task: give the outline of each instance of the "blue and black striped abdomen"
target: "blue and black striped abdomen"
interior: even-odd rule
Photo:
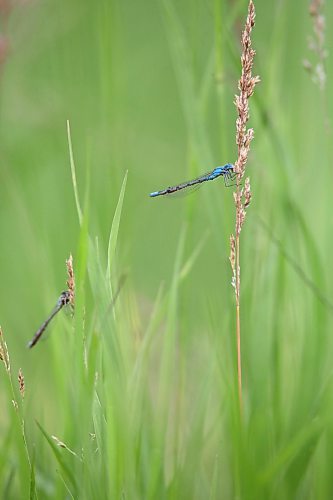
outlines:
[[[207,173],[192,180],[184,182],[174,186],[171,186],[163,190],[157,191],[150,193],[150,197],[154,197],[166,195],[171,195],[180,191],[188,189],[196,185],[199,185],[207,181],[213,180],[218,177],[223,176],[224,180],[231,180],[235,178],[234,168],[232,164],[229,163],[223,166],[217,167],[212,171]]]

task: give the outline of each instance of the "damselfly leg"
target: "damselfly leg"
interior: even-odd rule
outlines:
[[[236,185],[238,183],[234,182],[237,177],[237,173],[233,171],[228,171],[223,174],[224,183],[226,187],[231,187]]]

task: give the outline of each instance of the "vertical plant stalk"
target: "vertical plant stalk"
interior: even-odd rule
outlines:
[[[319,87],[322,92],[324,91],[326,86],[327,74],[325,65],[325,61],[328,55],[328,52],[325,46],[325,17],[323,13],[324,4],[324,0],[312,0],[309,7],[309,13],[313,22],[313,36],[309,37],[308,44],[310,50],[316,56],[316,60],[313,64],[308,60],[303,61],[304,68],[309,72],[313,80]]]
[[[5,340],[3,332],[0,325],[0,364],[3,363],[7,374],[9,383],[10,391],[12,399],[11,401],[14,409],[22,435],[24,447],[26,455],[32,477],[33,471],[33,465],[29,450],[27,443],[26,435],[25,430],[25,423],[23,413],[23,408],[22,406],[26,389],[24,376],[22,371],[23,370],[19,369],[18,376],[18,381],[19,389],[21,397],[21,401],[17,399],[17,392],[15,389],[12,376],[12,372],[8,348]],[[33,496],[30,495],[30,498],[36,498],[36,494],[35,487],[31,486],[35,492]]]
[[[308,37],[308,47],[312,54],[312,62],[307,59],[303,59],[303,65],[305,69],[309,74],[312,80],[319,88],[321,95],[322,107],[326,130],[329,134],[331,131],[331,123],[328,111],[328,96],[327,75],[326,60],[328,56],[328,51],[326,45],[326,19],[324,11],[325,4],[325,0],[311,0],[309,7],[309,13],[312,19],[313,29],[312,35]]]
[[[245,174],[245,169],[248,157],[251,142],[254,136],[253,128],[247,129],[246,125],[249,119],[249,105],[248,100],[253,94],[255,85],[260,81],[259,76],[252,77],[252,69],[255,52],[251,45],[251,33],[255,23],[255,8],[252,0],[249,0],[248,13],[241,41],[242,47],[241,64],[242,70],[240,79],[238,84],[239,94],[235,96],[235,105],[237,109],[236,132],[236,142],[238,150],[238,157],[235,163],[234,167],[237,174],[236,189],[234,193],[234,200],[236,211],[235,234],[230,236],[230,261],[233,273],[232,284],[235,290],[236,306],[236,326],[237,360],[238,392],[240,409],[242,412],[242,378],[241,345],[240,304],[240,287],[241,283],[240,268],[240,233],[245,220],[246,210],[250,203],[251,197],[250,181],[247,177],[243,188],[241,186],[242,180]]]

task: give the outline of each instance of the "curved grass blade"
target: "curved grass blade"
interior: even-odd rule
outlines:
[[[7,479],[4,481],[4,485],[2,493],[2,498],[6,499],[7,498],[12,498],[12,487],[14,480],[16,472],[16,467],[14,466],[12,466],[9,472]]]
[[[52,439],[44,429],[38,421],[36,421],[36,424],[50,446],[61,469],[64,475],[63,480],[66,484],[67,490],[71,491],[68,486],[67,482],[70,482],[72,490],[76,493],[72,494],[76,499],[77,497],[77,486],[75,478],[70,469],[67,465],[63,459],[62,455],[58,448],[54,443]],[[66,481],[65,480],[66,477]]]
[[[67,130],[68,142],[70,158],[70,164],[72,177],[72,181],[75,199],[78,216],[80,225],[82,224],[83,214],[82,215],[82,210],[80,204],[77,184],[76,173],[75,165],[74,160],[71,137],[70,124],[69,120],[67,120]]]
[[[181,281],[186,278],[200,254],[203,247],[207,240],[208,236],[208,231],[207,231],[200,240],[198,244],[194,249],[192,253],[183,265],[180,270],[179,276],[179,280]]]
[[[272,232],[270,228],[266,222],[259,216],[257,216],[259,222],[261,226],[266,232],[271,240],[281,253],[303,282],[313,293],[317,298],[321,304],[325,306],[332,314],[333,312],[333,304],[327,296],[322,291],[324,287],[323,286],[319,287],[305,272],[294,257],[287,252],[283,244]],[[324,273],[317,273],[316,276],[320,277]],[[310,247],[308,245],[306,248]]]
[[[279,474],[289,467],[292,462],[299,456],[300,456],[308,444],[313,440],[318,441],[322,432],[323,432],[324,424],[323,420],[318,417],[309,422],[307,422],[297,433],[275,456],[271,463],[268,464],[259,477],[259,481],[265,484],[270,484],[274,479]],[[315,451],[315,445],[311,448]]]
[[[114,215],[112,223],[109,237],[108,250],[107,277],[107,282],[110,283],[112,261],[114,257],[118,235],[121,215],[124,197],[127,180],[128,172],[127,170],[122,184],[120,192],[116,209]]]

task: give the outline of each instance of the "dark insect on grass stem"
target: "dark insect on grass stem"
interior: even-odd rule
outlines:
[[[63,292],[62,292],[56,304],[56,305],[49,316],[43,323],[37,331],[32,339],[28,344],[28,348],[31,348],[38,342],[48,325],[54,317],[65,305],[69,304],[70,300],[70,293],[69,291],[65,291]]]

